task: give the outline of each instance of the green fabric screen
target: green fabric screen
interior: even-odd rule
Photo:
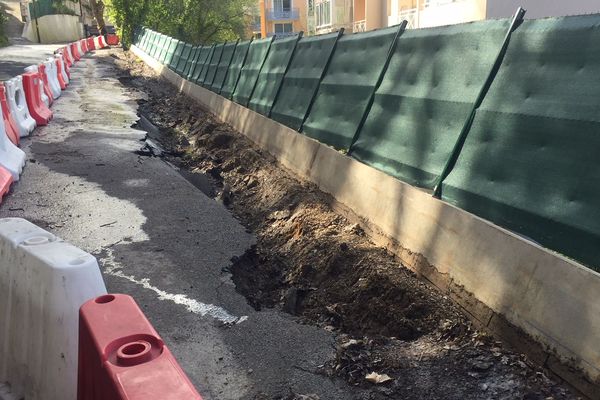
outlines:
[[[526,21],[514,33],[504,61],[481,106],[477,111],[464,145],[453,169],[442,185],[442,199],[509,229],[600,270],[600,159],[598,152],[600,145],[600,15],[591,15]]]
[[[348,149],[365,111],[376,84],[381,74],[391,48],[400,29],[398,26],[379,30],[342,36],[338,41],[336,49],[325,76],[322,81],[309,115],[301,131],[311,137],[338,149]]]
[[[208,65],[206,76],[203,82],[203,86],[210,88],[212,85],[222,55],[223,49],[225,44],[220,44],[215,46],[210,62]]]
[[[231,62],[238,42],[237,41],[228,43],[224,46],[220,61],[217,68],[213,82],[210,89],[214,92],[219,93],[224,82]]]
[[[272,107],[280,88],[284,76],[294,52],[299,37],[295,36],[275,40],[272,44],[267,57],[261,69],[253,92],[248,107],[264,115],[269,116]]]
[[[186,65],[192,49],[192,45],[187,43],[185,43],[183,47],[181,55],[179,60],[176,66],[175,67],[175,72],[181,76],[182,75]]]
[[[338,38],[338,33],[324,35],[305,37],[298,42],[294,55],[287,72],[284,77],[279,95],[272,109],[271,118],[297,131],[301,127],[313,97],[318,88],[319,84]]]
[[[241,70],[246,60],[251,41],[242,41],[236,46],[235,51],[227,72],[220,94],[227,98],[231,98],[232,95],[237,85]]]
[[[352,157],[415,186],[432,189],[450,156],[461,131],[471,112],[480,90],[485,84],[510,25],[510,20],[486,21],[425,29],[406,30],[400,37],[383,80],[375,94],[374,101],[356,142],[350,150]]]
[[[173,61],[175,53],[175,51],[178,46],[180,42],[178,39],[171,38],[171,41],[167,49],[165,60],[163,64],[170,66]]]
[[[196,67],[199,61],[203,54],[203,46],[198,46],[196,49],[194,57],[190,60],[189,71],[188,71],[186,79],[192,81],[193,81],[193,77],[195,70]]]
[[[173,38],[169,37],[167,37],[159,54],[158,59],[162,64],[165,64],[168,55],[168,51],[170,47],[173,40]]]
[[[185,66],[183,72],[182,76],[187,79],[189,79],[189,76],[193,62],[197,59],[199,48],[200,47],[196,46],[191,49],[190,56],[189,56]]]
[[[266,39],[254,40],[251,44],[245,62],[241,70],[239,79],[232,98],[236,102],[245,106],[247,106],[253,91],[261,69],[268,54],[273,40],[273,38],[264,38]]]
[[[202,46],[200,50],[198,58],[193,67],[191,72],[192,76],[190,80],[194,82],[197,82],[203,70],[205,64],[207,60],[207,57],[209,57],[212,46]]]
[[[182,41],[178,41],[177,46],[176,44],[175,50],[171,59],[168,65],[168,66],[171,70],[175,71],[177,66],[181,59],[182,54],[185,44],[186,43]]]
[[[210,64],[212,60],[213,54],[214,54],[215,46],[214,45],[209,48],[209,50],[207,56],[202,66],[202,69],[196,81],[197,85],[198,84],[202,86],[206,78]]]
[[[157,45],[155,51],[152,55],[153,58],[158,60],[159,59],[162,52],[168,39],[168,36],[160,34],[159,39],[158,37]]]
[[[157,41],[159,37],[159,33],[155,32],[152,32],[151,35],[149,42],[148,49],[147,53],[151,55],[155,52],[157,44]]]

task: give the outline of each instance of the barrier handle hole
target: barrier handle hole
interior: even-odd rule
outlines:
[[[115,300],[115,296],[113,295],[104,295],[95,299],[95,302],[98,304],[104,304],[109,303]]]

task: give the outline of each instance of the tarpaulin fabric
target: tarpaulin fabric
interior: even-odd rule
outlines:
[[[200,76],[203,71],[204,66],[211,52],[212,46],[202,46],[199,53],[198,57],[192,68],[192,73],[191,71],[192,76],[190,80],[196,83],[200,77]]]
[[[302,128],[302,132],[311,137],[338,149],[348,149],[364,114],[371,96],[379,79],[391,49],[399,33],[400,27],[390,27],[390,28],[342,36],[337,43],[336,50],[332,58],[326,74],[322,81],[308,117]]]
[[[510,25],[510,20],[485,21],[435,28],[406,30],[399,39],[380,87],[376,91],[373,103],[356,142],[350,150],[352,157],[415,186],[432,189],[451,154],[463,126],[470,115],[476,99],[492,68]]]
[[[150,37],[148,43],[148,51],[147,49],[148,54],[153,54],[154,50],[155,52],[156,45],[156,41],[158,37],[159,34],[158,33],[153,31],[152,33],[151,31]]]
[[[161,34],[159,34],[156,47],[154,51],[151,55],[154,59],[159,60],[164,47],[166,40],[167,42],[168,36]]]
[[[189,75],[191,68],[192,64],[197,58],[199,48],[200,47],[196,46],[191,49],[190,54],[183,70],[182,77],[189,79]]]
[[[296,46],[301,36],[293,36],[275,40],[272,44],[268,55],[260,72],[251,98],[248,107],[264,115],[269,116],[272,107],[280,88],[284,76],[288,68]]]
[[[220,94],[227,98],[231,98],[232,95],[237,85],[241,71],[247,57],[251,41],[252,40],[239,42],[237,45],[226,75]]]
[[[203,86],[210,88],[212,85],[218,66],[220,62],[223,50],[225,44],[220,44],[215,46],[210,62],[208,66],[206,76],[203,83]]]
[[[165,64],[168,55],[168,51],[170,47],[173,40],[173,38],[169,37],[167,37],[163,44],[162,48],[158,56],[158,60],[163,64]]]
[[[457,161],[441,187],[442,199],[586,264],[600,272],[600,187],[597,183],[600,179],[600,101],[600,15],[590,15],[525,21],[514,33],[503,63],[483,102],[477,111]]]
[[[196,80],[196,84],[203,85],[204,82],[208,73],[209,66],[212,61],[215,51],[215,47],[214,45],[210,47],[207,57],[204,63],[203,62],[202,70],[199,75],[198,79]]]
[[[167,49],[166,55],[164,63],[165,65],[169,66],[171,65],[173,61],[176,48],[179,46],[180,41],[177,39],[172,38]]]
[[[312,100],[318,88],[339,36],[338,32],[323,35],[304,37],[297,44],[294,56],[284,77],[279,95],[271,111],[271,118],[293,129],[299,130],[305,118]]]
[[[231,62],[238,42],[237,41],[225,44],[221,57],[221,59],[217,68],[213,82],[210,88],[213,92],[219,93],[223,85]]]
[[[171,59],[168,65],[168,66],[171,70],[176,71],[176,68],[179,63],[181,59],[184,47],[186,43],[182,41],[178,41],[177,46],[176,44],[175,50]]]
[[[180,59],[177,64],[175,68],[175,72],[179,75],[183,75],[183,72],[187,63],[188,59],[190,56],[192,48],[192,45],[188,43],[185,43],[183,47],[183,48]]]
[[[253,41],[250,45],[246,59],[246,60],[241,70],[239,79],[234,93],[232,99],[239,104],[247,106],[253,91],[261,69],[268,54],[273,40],[273,37]]]

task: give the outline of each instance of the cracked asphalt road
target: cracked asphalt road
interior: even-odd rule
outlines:
[[[130,294],[135,298],[205,399],[259,399],[286,398],[291,394],[316,394],[322,399],[360,399],[361,393],[340,380],[332,380],[316,373],[317,367],[333,357],[335,350],[332,334],[321,329],[297,323],[294,317],[275,310],[255,311],[236,290],[226,271],[232,257],[241,255],[255,240],[223,206],[206,196],[186,180],[170,165],[157,158],[142,157],[135,153],[142,146],[145,132],[131,128],[138,118],[136,99],[119,82],[116,69],[103,57],[87,56],[74,67],[70,86],[52,107],[56,117],[49,126],[39,128],[21,143],[28,156],[28,162],[20,181],[0,207],[0,217],[24,217],[98,257],[109,292]]]

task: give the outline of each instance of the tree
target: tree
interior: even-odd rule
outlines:
[[[106,7],[109,17],[121,30],[121,37],[126,44],[131,42],[134,29],[140,26],[146,26],[154,30],[193,44],[206,44],[246,37],[246,29],[249,15],[257,0],[128,0],[107,0]]]

